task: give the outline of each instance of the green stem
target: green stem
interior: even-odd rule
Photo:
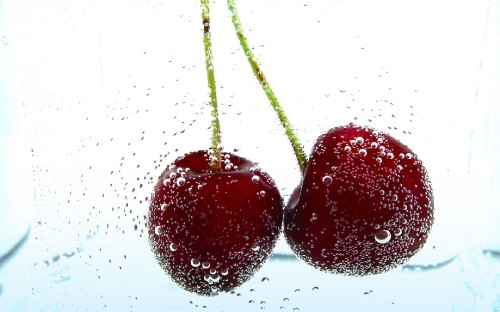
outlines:
[[[294,150],[297,161],[301,171],[304,174],[307,162],[307,158],[299,141],[285,113],[262,71],[258,62],[250,48],[244,33],[234,1],[235,0],[227,0],[227,4],[232,16],[232,21],[242,48],[246,56],[254,74],[264,91],[277,115]]]
[[[209,0],[200,0],[202,11],[203,33],[203,38],[205,57],[205,62],[208,84],[210,91],[210,103],[212,110],[211,116],[212,114],[211,130],[212,128],[211,147],[212,154],[211,161],[211,168],[213,172],[219,172],[222,170],[221,149],[221,134],[218,110],[218,106],[216,90],[216,84],[214,70],[210,24],[210,13]]]

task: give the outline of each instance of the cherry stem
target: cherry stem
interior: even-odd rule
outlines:
[[[302,174],[304,174],[307,162],[307,158],[299,141],[284,111],[265,76],[261,69],[258,61],[254,55],[245,36],[234,1],[235,0],[227,0],[227,4],[232,16],[232,21],[242,48],[246,56],[254,74],[266,94],[282,125],[295,153],[296,158]]]
[[[212,157],[211,158],[211,168],[213,172],[219,172],[222,170],[221,149],[221,134],[219,118],[218,107],[214,69],[210,25],[210,13],[209,0],[200,0],[202,11],[203,33],[203,38],[205,57],[205,62],[208,84],[210,91],[210,104],[212,109],[211,116],[212,116],[211,127],[212,131],[211,144]]]

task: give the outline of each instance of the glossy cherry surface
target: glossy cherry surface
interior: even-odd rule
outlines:
[[[350,125],[335,128],[320,136],[314,146],[301,184],[293,194],[285,210],[285,234],[287,241],[295,253],[306,262],[323,271],[357,276],[381,273],[404,263],[420,249],[426,241],[433,222],[433,198],[431,185],[426,171],[421,162],[409,148],[391,136],[373,129]]]
[[[189,291],[203,295],[215,295],[222,291],[229,292],[252,277],[269,256],[281,232],[283,217],[283,202],[275,183],[270,176],[248,160],[230,153],[222,153],[223,169],[219,172],[212,172],[209,152],[203,150],[187,154],[179,158],[163,172],[155,187],[150,206],[148,218],[148,230],[150,245],[159,264],[177,284]]]

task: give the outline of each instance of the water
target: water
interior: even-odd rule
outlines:
[[[206,299],[179,289],[158,266],[147,241],[146,218],[152,188],[165,167],[181,154],[210,147],[210,111],[207,103],[200,15],[198,1],[101,1],[69,2],[4,0],[7,34],[0,44],[10,49],[22,127],[27,132],[14,141],[27,143],[26,159],[34,166],[25,174],[32,175],[34,196],[33,215],[15,236],[19,241],[30,226],[27,242],[0,265],[0,306],[7,311],[194,311],[262,311],[499,311],[499,228],[498,105],[499,1],[363,1],[237,1],[240,17],[253,50],[307,152],[320,134],[335,126],[355,121],[390,133],[412,148],[428,169],[434,189],[436,220],[427,245],[409,263],[383,275],[355,278],[322,273],[297,260],[282,238],[270,259],[250,281],[229,294]],[[212,14],[214,68],[218,86],[224,149],[255,161],[273,177],[287,201],[301,177],[292,151],[236,40],[224,1],[215,1]],[[1,243],[11,249],[17,239],[2,239]]]

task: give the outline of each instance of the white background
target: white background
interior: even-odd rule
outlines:
[[[3,295],[14,309],[53,311],[195,311],[247,311],[267,310],[302,311],[423,311],[489,311],[499,307],[498,259],[490,256],[492,250],[499,250],[498,177],[498,95],[500,2],[495,0],[469,1],[311,1],[279,0],[237,1],[242,23],[257,58],[307,152],[319,134],[335,126],[353,122],[389,132],[414,150],[428,169],[434,189],[436,220],[428,244],[409,264],[422,268],[455,259],[448,265],[438,269],[412,271],[400,269],[378,276],[351,279],[318,272],[299,262],[269,261],[255,277],[232,294],[206,299],[184,292],[173,284],[154,261],[143,231],[151,186],[166,165],[185,152],[210,147],[210,115],[203,55],[200,9],[197,1],[5,1],[10,48],[18,84],[17,93],[23,108],[33,150],[35,201],[31,238],[24,255],[4,276]],[[252,73],[238,43],[224,0],[212,3],[212,36],[224,148],[259,163],[276,181],[286,199],[301,179],[292,151],[276,117]],[[282,240],[275,251],[287,254],[291,253]],[[28,268],[22,279],[18,273],[25,264]]]

